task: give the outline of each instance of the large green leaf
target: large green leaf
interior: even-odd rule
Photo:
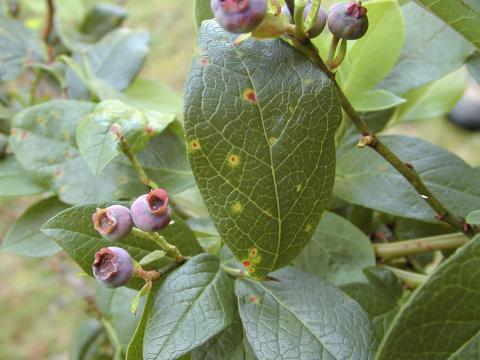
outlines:
[[[403,94],[412,89],[417,88],[430,82],[441,78],[461,66],[473,51],[474,47],[460,35],[446,25],[434,15],[420,7],[412,1],[408,1],[402,8],[404,14],[406,35],[405,44],[400,55],[398,63],[390,74],[379,86],[397,94]]]
[[[95,359],[95,356],[98,355],[100,344],[102,340],[102,335],[104,335],[103,329],[101,323],[96,319],[89,319],[82,322],[72,338],[72,342],[70,349],[69,359],[74,360],[78,360]]]
[[[289,264],[309,240],[329,199],[334,178],[335,164],[334,134],[340,120],[340,107],[334,88],[326,76],[298,52],[281,40],[256,41],[252,38],[234,46],[235,35],[226,32],[214,21],[204,21],[200,33],[200,53],[195,58],[185,87],[185,127],[191,165],[207,208],[222,238],[240,261],[250,261],[249,270],[254,277],[262,278],[270,271]]]
[[[74,60],[88,69],[87,73],[100,79],[117,90],[123,90],[127,88],[141,69],[148,55],[150,38],[148,33],[144,31],[133,31],[127,28],[120,28],[108,34],[97,43],[80,47],[74,54]],[[71,98],[88,98],[88,93],[87,89],[73,72],[67,71],[68,90]],[[88,64],[84,63],[86,58]]]
[[[399,100],[392,94],[381,93],[369,96],[369,91],[386,76],[395,65],[403,45],[404,37],[403,20],[402,13],[396,0],[377,0],[379,1],[366,2],[364,6],[368,9],[369,25],[367,35],[355,42],[348,52],[347,69],[348,75],[342,77],[342,87],[347,96],[359,111],[377,110],[398,104]]]
[[[364,281],[363,270],[364,268],[375,265],[375,255],[369,238],[350,222],[339,216],[330,212],[326,212],[323,216],[321,221],[314,233],[310,241],[302,252],[294,261],[295,266],[309,273],[325,278],[337,285],[358,281]]]
[[[31,195],[43,192],[46,189],[33,180],[18,161],[12,156],[7,156],[6,158],[0,160],[0,196],[14,196]]]
[[[480,210],[476,210],[468,214],[466,218],[466,222],[469,224],[471,224],[480,225]]]
[[[137,153],[143,149],[149,140],[156,132],[163,131],[175,118],[171,115],[159,116],[155,117],[156,121],[152,123],[147,115],[139,109],[129,106],[118,100],[107,100],[97,105],[93,111],[82,119],[77,127],[76,138],[79,149],[83,157],[89,166],[93,174],[97,178],[112,160],[122,153],[119,135],[122,135],[133,153]]]
[[[478,279],[480,267],[480,237],[477,237],[453,255],[432,274],[428,281],[419,288],[410,298],[393,320],[378,350],[378,359],[414,360],[421,359],[452,359],[461,352],[473,342],[477,342],[477,338],[480,331],[480,283]]]
[[[252,350],[245,337],[241,320],[238,316],[231,325],[218,335],[211,339],[201,346],[196,349],[192,352],[192,360],[217,360],[221,359],[238,360],[255,360],[256,358]]]
[[[329,283],[319,278],[302,272],[294,268],[286,268],[272,274],[278,281],[257,282],[247,279],[236,281],[235,288],[239,303],[239,309],[248,340],[259,360],[284,359],[314,360],[327,359],[369,359],[373,358],[374,342],[374,330],[365,313],[359,305]]]
[[[62,212],[46,222],[42,229],[45,234],[53,238],[64,250],[87,274],[92,275],[92,264],[95,252],[104,247],[112,246],[112,242],[103,239],[93,227],[91,218],[97,206],[95,205],[81,205],[73,207]],[[171,243],[178,246],[183,255],[188,256],[194,255],[202,251],[190,229],[181,219],[174,215],[174,223],[160,233]],[[139,261],[151,252],[161,248],[154,242],[131,234],[125,238],[115,242],[114,245],[126,249],[135,260]],[[169,257],[166,257],[154,263],[155,267],[165,265],[172,261]],[[141,285],[141,281],[137,281],[133,280],[130,284],[134,287]]]
[[[127,349],[126,356],[125,360],[137,360],[143,358],[143,343],[144,335],[148,320],[148,317],[155,301],[156,293],[158,289],[156,283],[153,288],[148,295],[145,304],[141,319],[129,344]]]
[[[2,245],[2,249],[10,253],[26,256],[35,257],[40,257],[49,256],[58,253],[61,249],[53,240],[42,233],[41,228],[46,221],[67,208],[68,206],[55,197],[51,197],[40,201],[32,206],[19,218],[6,235]]]
[[[212,19],[214,16],[211,9],[210,4],[211,0],[194,0],[195,19],[198,27],[200,27],[203,21],[208,19]]]
[[[102,314],[111,324],[120,343],[123,352],[126,352],[129,343],[141,319],[144,307],[144,303],[142,299],[137,310],[136,314],[133,314],[130,309],[132,299],[136,296],[137,291],[124,287],[113,289],[106,288],[105,286],[96,284],[96,292],[97,304]]]
[[[234,318],[234,309],[235,305],[232,281],[227,274],[222,271],[218,258],[208,254],[202,254],[193,258],[180,268],[168,276],[159,291],[148,321],[144,337],[143,351],[145,360],[157,359],[162,360],[176,359],[201,345],[230,325]]]
[[[477,51],[470,57],[467,63],[468,70],[469,70],[471,74],[476,80],[480,85],[480,52]]]
[[[86,102],[70,100],[54,100],[26,109],[15,116],[12,126],[12,134],[10,142],[15,155],[25,169],[32,173],[34,178],[58,194],[62,201],[72,204],[108,201],[131,197],[142,193],[146,189],[137,179],[138,177],[128,163],[120,160],[115,160],[108,165],[102,177],[95,178],[80,154],[75,141],[75,132],[78,124],[83,117],[92,111],[94,104]]]
[[[171,194],[180,192],[194,185],[195,183],[188,161],[185,146],[185,141],[184,137],[176,133],[175,129],[179,124],[173,123],[170,127],[157,136],[149,142],[143,151],[138,154],[138,159],[150,178],[159,184],[159,186],[165,189]]]
[[[463,95],[468,85],[468,79],[467,72],[464,68],[460,68],[437,81],[428,84],[416,89],[412,90],[405,94],[405,98],[407,99],[407,103],[399,107],[397,115],[399,121],[411,121],[435,118],[446,114],[451,111]]]
[[[41,62],[46,60],[47,56],[47,51],[45,46],[39,37],[37,33],[29,29],[18,21],[2,17],[0,20],[0,81],[7,81],[16,79],[28,63]]]
[[[445,21],[449,25],[461,34],[479,49],[480,49],[480,11],[478,3],[475,5],[463,0],[448,1],[426,0],[417,0],[430,11]]]
[[[362,149],[354,148],[339,157],[337,169],[338,173],[335,185],[334,194],[340,198],[352,203],[400,216],[414,218],[428,222],[435,222],[435,213],[425,201],[399,173],[372,149]],[[465,217],[469,212],[480,208],[480,170],[471,167],[458,157],[444,149],[416,138],[398,135],[379,137],[402,161],[411,163],[417,173],[436,197],[451,211],[458,216]]]
[[[182,101],[181,96],[177,94],[163,83],[151,80],[141,78],[137,78],[133,82],[126,90],[124,94],[126,98],[126,102],[139,107],[145,109],[174,114],[181,112],[182,106]]]
[[[82,33],[92,36],[94,39],[98,39],[120,26],[127,17],[128,13],[124,7],[114,4],[100,3],[88,12],[83,20],[81,27]]]
[[[375,327],[377,342],[381,340],[386,328],[397,311],[398,311],[399,303],[403,293],[402,287],[397,277],[387,269],[379,267],[372,267],[364,270],[369,283],[353,283],[344,285],[341,289],[361,305],[366,312]]]

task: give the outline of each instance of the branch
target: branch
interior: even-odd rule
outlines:
[[[466,244],[469,239],[462,233],[455,233],[452,234],[422,238],[418,239],[388,243],[373,244],[376,256],[380,258],[387,259],[421,253],[434,251],[438,250],[455,249]]]
[[[368,146],[374,150],[388,162],[401,174],[436,213],[436,218],[448,224],[454,228],[462,232],[471,238],[476,235],[477,229],[467,226],[463,220],[453,214],[434,196],[411,166],[407,165],[376,137],[365,122],[361,118],[355,110],[340,87],[335,78],[335,74],[330,71],[320,56],[318,50],[313,43],[309,40],[302,41],[294,40],[294,46],[307,57],[330,78],[336,89],[343,109],[353,123],[361,133],[368,141],[364,141],[363,145]]]
[[[43,39],[47,44],[51,33],[53,29],[54,17],[55,11],[55,7],[53,1],[54,0],[47,0],[47,12],[48,10],[47,17],[47,21],[43,34]]]

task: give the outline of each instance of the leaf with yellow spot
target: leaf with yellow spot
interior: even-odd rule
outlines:
[[[185,128],[191,166],[211,217],[220,234],[237,259],[251,262],[247,269],[255,278],[264,278],[269,272],[289,264],[308,242],[319,221],[331,193],[334,181],[335,161],[334,135],[341,118],[339,102],[334,88],[327,76],[289,45],[280,40],[257,41],[251,38],[235,44],[237,36],[223,31],[215,21],[205,21],[201,27],[199,47],[203,51],[194,58],[185,89]],[[250,257],[251,248],[256,248],[257,254]],[[208,58],[208,63],[200,63],[200,57]],[[193,150],[192,144],[202,144]],[[308,227],[313,231],[304,231]]]

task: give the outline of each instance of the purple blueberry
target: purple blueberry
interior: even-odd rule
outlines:
[[[326,25],[327,20],[327,16],[325,11],[321,6],[318,12],[317,17],[310,29],[308,29],[309,37],[314,38],[321,34]],[[287,6],[283,6],[282,9],[282,13],[291,21],[291,17],[290,12]],[[303,16],[305,20],[311,9],[311,2],[305,7]]]
[[[98,208],[92,217],[94,228],[99,232],[101,236],[107,240],[114,241],[118,240],[128,235],[131,231],[133,227],[133,222],[128,208],[120,205],[113,205],[104,209]]]
[[[131,213],[132,219],[136,227],[144,231],[149,232],[163,230],[170,222],[170,214],[168,204],[169,200],[167,192],[162,189],[152,189],[149,194],[143,195],[136,199],[131,206]]]
[[[359,39],[367,32],[369,24],[367,16],[367,9],[355,1],[334,5],[329,9],[327,22],[331,33],[336,37],[340,39],[351,40]]]
[[[124,249],[116,247],[106,247],[96,252],[94,261],[92,265],[93,273],[97,281],[101,284],[111,288],[119,287],[125,284],[132,279],[134,272],[133,261],[129,253]]]
[[[211,0],[211,8],[215,18],[222,28],[233,33],[248,33],[254,30],[263,20],[267,12],[267,0]]]

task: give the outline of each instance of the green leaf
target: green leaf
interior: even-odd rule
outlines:
[[[340,107],[334,88],[327,76],[299,53],[281,40],[256,41],[249,39],[236,46],[231,45],[236,36],[222,30],[215,21],[204,21],[200,33],[200,55],[195,58],[186,84],[185,107],[185,127],[190,160],[197,182],[210,214],[222,238],[240,261],[256,262],[248,268],[253,277],[262,278],[271,271],[291,262],[309,240],[329,199],[334,180],[335,156],[334,134],[340,120]]]
[[[211,19],[214,17],[210,5],[211,0],[194,0],[195,16],[196,23],[199,28],[204,20]]]
[[[477,83],[479,83],[480,85],[480,52],[477,51],[470,57],[467,63],[468,70],[469,70],[472,76],[476,79]]]
[[[97,205],[81,205],[73,207],[62,212],[46,222],[42,229],[43,233],[53,238],[76,263],[88,274],[92,277],[92,270],[91,266],[93,261],[95,252],[104,247],[112,246],[112,242],[103,239],[93,227],[91,218],[96,209]],[[188,227],[181,219],[174,215],[173,217],[174,223],[160,233],[169,242],[177,246],[184,256],[191,256],[203,251],[196,241],[194,235]],[[161,250],[156,243],[131,234],[125,238],[115,242],[115,246],[122,247],[128,251],[134,260],[139,261],[151,252],[157,250]],[[150,268],[158,268],[169,263],[173,260],[167,256],[162,259],[154,263]],[[139,289],[143,285],[141,280],[136,279],[129,283],[132,287]]]
[[[148,33],[144,31],[136,31],[126,28],[120,28],[105,36],[98,42],[92,45],[86,45],[77,50],[74,54],[75,61],[85,67],[87,74],[92,75],[102,80],[117,90],[123,90],[127,88],[136,76],[142,67],[148,54],[150,38]],[[73,72],[67,72],[67,76],[69,96],[73,98],[88,98],[88,92]]]
[[[0,82],[8,81],[16,79],[21,73],[28,63],[41,62],[47,60],[47,51],[44,44],[36,33],[26,27],[21,23],[15,20],[2,17],[0,20]]]
[[[101,312],[111,323],[121,345],[123,351],[126,351],[128,345],[134,333],[141,318],[144,304],[140,302],[139,310],[135,316],[130,310],[130,301],[136,296],[137,291],[125,287],[121,287],[116,289],[110,289],[98,284],[96,287],[96,299]]]
[[[155,285],[153,289],[148,295],[145,304],[141,319],[129,344],[127,349],[126,356],[126,360],[137,360],[143,358],[143,343],[144,335],[147,324],[148,318],[155,301],[155,297],[158,289]]]
[[[355,109],[360,112],[375,111],[387,109],[403,104],[406,100],[395,95],[395,94],[385,90],[380,89],[376,89],[367,92],[353,95],[350,100]]]
[[[480,329],[480,283],[478,277],[480,266],[480,236],[476,238],[459,250],[440,266],[420,288],[411,296],[393,320],[378,350],[378,359],[413,360],[431,358],[452,359],[475,341]]]
[[[346,64],[348,75],[346,76],[342,73],[342,87],[348,98],[356,99],[356,101],[364,105],[368,101],[362,97],[372,98],[374,94],[364,94],[386,77],[397,61],[403,45],[404,37],[404,28],[402,13],[397,2],[393,0],[379,0],[377,1],[367,2],[363,5],[368,9],[369,28],[367,34],[359,40],[355,41],[354,45],[348,50],[348,60]],[[390,103],[394,102],[393,94],[389,96]],[[375,96],[387,97],[387,94],[381,93]],[[373,107],[365,110],[376,110]]]
[[[157,250],[150,253],[139,261],[139,264],[142,265],[142,266],[151,264],[153,262],[162,258],[166,255],[164,251],[160,250]]]
[[[119,136],[123,135],[132,152],[136,153],[142,150],[150,138],[148,123],[148,118],[139,110],[116,100],[108,100],[102,102],[96,106],[94,110],[83,118],[78,125],[76,133],[76,138],[79,150],[95,177],[99,177],[107,165],[116,157],[122,153]]]
[[[459,34],[447,26],[434,15],[420,7],[412,1],[408,1],[402,8],[404,14],[406,35],[405,43],[396,66],[386,79],[378,86],[397,94],[403,94],[408,91],[441,78],[463,65],[466,59],[473,52],[474,47]]]
[[[479,49],[480,49],[480,10],[477,5],[470,4],[466,1],[456,1],[450,2],[431,0],[419,0],[420,3],[428,10],[436,15],[461,34]]]
[[[375,265],[375,255],[369,238],[350,222],[339,216],[333,213],[326,212],[323,216],[310,241],[302,252],[294,261],[294,265],[304,271],[324,278],[337,285],[358,281],[364,281],[363,270],[366,267]]]
[[[304,360],[323,359],[369,359],[373,358],[374,342],[374,330],[363,309],[355,302],[329,283],[319,278],[302,272],[293,268],[286,268],[271,274],[280,281],[257,282],[247,279],[236,281],[235,290],[238,298],[240,314],[248,340],[260,360],[284,358]]]
[[[256,358],[248,342],[246,341],[241,320],[238,316],[231,325],[222,332],[193,351],[192,356],[192,360],[217,360],[221,359],[238,360],[255,360]]]
[[[405,96],[407,103],[399,107],[397,116],[400,121],[412,121],[433,118],[445,115],[450,112],[460,99],[466,90],[468,83],[467,73],[464,68],[460,68],[439,80],[408,92]]]
[[[2,244],[2,248],[4,251],[18,255],[33,257],[43,257],[53,255],[62,250],[53,240],[42,233],[41,228],[46,221],[67,208],[68,206],[55,197],[51,197],[40,201],[29,208],[16,222],[10,229],[5,238]]]
[[[342,155],[338,160],[337,175],[334,192],[337,197],[349,202],[395,215],[412,218],[428,222],[436,222],[435,213],[425,201],[398,172],[373,150],[369,148],[363,149],[353,148]],[[419,139],[407,136],[395,135],[379,137],[402,161],[411,163],[417,173],[432,192],[451,212],[458,216],[464,217],[470,212],[480,208],[480,169],[472,168],[461,159],[448,151]]]
[[[81,28],[82,33],[89,35],[96,39],[100,38],[109,32],[120,26],[127,17],[128,13],[124,7],[118,5],[102,3],[97,5],[87,13],[82,23]]]
[[[137,78],[133,82],[126,90],[124,94],[126,97],[125,101],[130,104],[140,108],[173,114],[179,113],[182,109],[182,102],[181,97],[163,83],[147,79]]]
[[[476,210],[468,214],[466,218],[466,223],[474,225],[480,225],[480,210]]]
[[[94,104],[86,102],[70,100],[54,100],[26,109],[15,116],[12,126],[12,135],[9,140],[16,157],[26,170],[30,172],[35,179],[59,195],[61,200],[70,204],[75,204],[89,202],[106,202],[138,195],[145,191],[145,187],[137,181],[138,177],[126,160],[119,159],[112,162],[108,165],[102,177],[95,178],[80,154],[75,141],[75,132],[78,124],[83,117],[92,111]]]
[[[228,275],[221,270],[218,258],[208,254],[202,254],[193,258],[180,268],[168,276],[158,292],[155,303],[149,317],[144,337],[143,352],[145,359],[158,359],[165,360],[174,359],[189,352],[204,343],[223,330],[232,323],[234,316],[234,303],[233,284]]]
[[[397,278],[393,273],[386,269],[381,267],[371,267],[364,270],[369,283],[353,283],[347,284],[341,287],[344,292],[360,304],[366,312],[376,329],[376,338],[378,343],[382,339],[385,329],[388,325],[398,310],[399,305],[403,292],[402,286]]]
[[[101,340],[101,336],[103,333],[103,329],[101,324],[98,320],[94,319],[89,319],[82,322],[72,338],[73,340],[71,347],[69,359],[74,360],[79,360],[94,359],[94,357],[98,352],[99,345],[99,340]]]
[[[4,197],[9,196],[19,196],[37,194],[45,191],[45,188],[33,180],[18,161],[12,156],[8,156],[4,159],[0,160],[0,196]]]
[[[184,137],[176,133],[175,128],[179,125],[175,121],[171,126],[153,139],[147,144],[143,151],[138,154],[138,158],[147,175],[161,187],[167,190],[171,195],[182,191],[194,185],[194,178],[188,162],[185,146],[185,141]]]

